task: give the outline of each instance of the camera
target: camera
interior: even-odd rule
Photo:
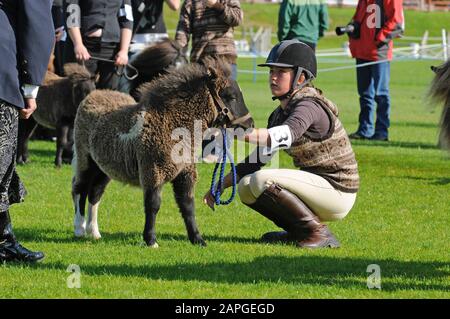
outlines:
[[[357,39],[355,38],[359,38],[359,24],[355,22],[352,22],[345,26],[339,26],[335,28],[336,35],[340,36],[344,34],[348,34],[351,37]]]
[[[335,28],[336,35],[340,36],[346,33],[348,34],[353,33],[355,29],[353,25],[351,24],[350,24],[346,26],[339,26]]]

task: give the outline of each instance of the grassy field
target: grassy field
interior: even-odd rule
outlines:
[[[219,207],[214,213],[201,204],[201,198],[209,186],[213,165],[200,164],[196,199],[198,224],[208,244],[206,248],[195,247],[188,242],[183,222],[177,210],[170,186],[164,190],[162,207],[156,221],[160,249],[150,249],[143,246],[141,236],[144,220],[141,190],[114,182],[109,186],[100,206],[99,224],[103,237],[99,242],[73,239],[72,226],[73,211],[70,193],[71,167],[66,165],[59,171],[52,166],[55,144],[48,142],[31,142],[32,163],[18,169],[30,193],[26,202],[11,209],[17,237],[28,247],[43,250],[47,256],[43,263],[34,266],[10,265],[0,266],[0,298],[294,298],[450,298],[450,292],[450,160],[448,154],[436,148],[439,109],[432,109],[423,98],[432,75],[429,66],[437,61],[393,62],[391,75],[392,119],[389,143],[355,142],[354,146],[360,170],[361,187],[356,204],[345,220],[329,224],[343,246],[335,250],[301,250],[289,245],[266,245],[257,241],[263,233],[276,229],[271,223],[236,200],[229,207]],[[324,90],[325,94],[339,105],[342,120],[348,132],[353,132],[357,125],[358,107],[354,69],[320,74],[316,85]],[[240,74],[239,81],[249,107],[258,126],[263,126],[268,113],[277,105],[271,101],[265,76],[259,75],[254,83],[251,75]],[[372,264],[380,265],[381,272],[381,289],[367,289],[368,266]],[[81,289],[69,289],[66,282],[70,274],[66,270],[73,263],[81,268]],[[251,60],[239,60],[239,68],[251,70]],[[282,167],[293,167],[288,157],[283,154],[280,159]],[[319,66],[325,68],[334,66],[324,63]]]

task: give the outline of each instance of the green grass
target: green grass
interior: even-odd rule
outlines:
[[[113,182],[108,188],[100,206],[99,223],[103,238],[98,242],[74,239],[72,227],[73,211],[70,193],[71,169],[68,165],[59,170],[52,167],[55,145],[49,142],[31,142],[32,164],[18,168],[29,192],[28,200],[11,208],[16,234],[26,247],[43,250],[47,256],[43,263],[31,266],[13,264],[0,266],[0,298],[286,298],[450,298],[450,239],[448,228],[450,224],[450,160],[448,154],[436,148],[439,111],[428,106],[424,96],[432,75],[428,67],[433,61],[393,62],[391,76],[392,119],[389,143],[354,142],[354,147],[360,168],[361,186],[355,206],[343,221],[328,224],[343,246],[335,250],[301,250],[289,245],[266,245],[257,241],[263,233],[276,229],[271,223],[236,200],[229,207],[219,207],[214,213],[201,204],[201,198],[208,188],[213,167],[205,164],[199,165],[199,182],[196,189],[197,222],[209,246],[200,248],[190,244],[170,187],[164,189],[162,206],[157,221],[158,250],[143,247],[141,236],[144,220],[141,190]],[[357,127],[358,105],[354,69],[320,74],[316,85],[324,90],[325,94],[339,105],[342,120],[349,133]],[[258,126],[263,126],[268,115],[276,104],[271,101],[266,77],[259,74],[255,84],[251,75],[239,75],[239,83]],[[367,288],[367,266],[377,263],[381,268],[381,290]],[[69,274],[66,270],[71,263],[81,267],[81,289],[68,289],[66,283]],[[243,69],[251,69],[252,60],[241,59],[238,66]],[[282,154],[280,161],[282,167],[293,167],[288,157]],[[321,69],[334,65],[320,64]]]

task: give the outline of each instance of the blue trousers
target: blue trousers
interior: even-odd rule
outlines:
[[[390,62],[389,61],[357,68],[357,84],[359,96],[360,108],[358,134],[367,138],[388,138],[388,129],[390,125],[390,98],[389,91],[390,69]],[[357,59],[356,61],[357,65],[369,62],[365,60]],[[376,115],[376,123],[375,120],[375,113]]]

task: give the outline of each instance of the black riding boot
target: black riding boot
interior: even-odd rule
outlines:
[[[294,194],[276,184],[272,184],[257,198],[256,202],[248,206],[257,211],[285,230],[281,232],[271,232],[263,235],[262,240],[266,242],[273,242],[277,241],[286,242],[295,242],[297,246],[310,248],[329,247],[339,247],[339,243],[326,225],[321,224],[317,216]]]
[[[0,262],[16,261],[25,262],[36,262],[44,258],[44,254],[41,252],[33,252],[27,249],[18,243],[14,234],[12,228],[10,217],[8,211],[4,212],[0,212]]]

